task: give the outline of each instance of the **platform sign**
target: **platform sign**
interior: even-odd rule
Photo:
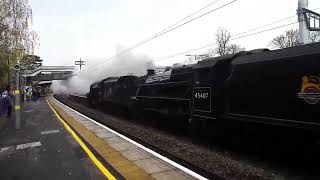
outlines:
[[[193,91],[193,110],[207,112],[211,112],[211,88],[209,87],[195,87]]]

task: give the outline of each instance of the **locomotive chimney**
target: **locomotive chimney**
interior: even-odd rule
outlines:
[[[155,70],[153,69],[148,69],[147,72],[147,76],[154,75],[155,74]]]

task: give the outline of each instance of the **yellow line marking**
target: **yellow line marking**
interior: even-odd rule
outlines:
[[[49,106],[56,116],[61,122],[73,137],[79,144],[88,155],[90,158],[99,169],[107,178],[107,179],[112,180],[116,180],[116,179],[104,166],[95,156],[90,150],[78,136],[71,128],[61,117],[52,106],[48,100],[48,98],[46,98],[46,100]]]

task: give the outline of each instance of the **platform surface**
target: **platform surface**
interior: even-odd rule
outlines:
[[[90,179],[94,180],[105,179],[101,172],[96,168],[77,142],[73,138],[65,129],[55,116],[44,98],[43,98],[35,102],[26,102],[21,110],[21,130],[15,130],[14,123],[14,117],[10,118],[6,127],[0,131],[0,180],[37,180],[50,179],[54,180],[61,179],[85,180]]]

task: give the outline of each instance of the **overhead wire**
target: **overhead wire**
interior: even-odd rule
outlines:
[[[296,15],[294,15],[292,16],[278,20],[274,22],[264,25],[251,29],[244,32],[239,33],[234,35],[235,36],[237,36],[248,33],[249,32],[251,32],[262,28],[267,27],[271,25],[276,24],[283,21],[290,19],[294,17],[296,17]]]
[[[234,34],[235,38],[230,39],[230,41],[233,40],[242,38],[258,34],[276,29],[277,29],[298,23],[298,21],[296,22],[287,24],[273,28],[261,31],[243,36],[240,35],[249,33],[250,32],[263,28],[268,26],[273,25],[280,22],[290,19],[294,17],[296,17],[296,13],[295,15],[291,16],[275,21],[271,23],[254,28],[248,30],[235,35]],[[210,47],[211,46],[217,45],[217,43],[208,43],[210,44],[200,46],[200,47],[188,49],[188,50],[170,55],[163,58],[157,59],[159,60],[163,60],[168,59],[191,52],[199,50]],[[320,8],[314,8],[313,11],[318,9]],[[237,36],[241,36],[240,37],[235,37]]]
[[[157,59],[157,61],[160,61],[168,59],[181,55],[191,52],[199,50],[210,47],[218,44],[216,43],[208,43],[210,44],[203,45],[199,47],[195,48],[189,49],[185,51],[177,53]],[[279,26],[264,30],[249,34],[233,38],[230,39],[230,41],[247,37],[262,33],[270,31],[281,28],[292,25],[298,23],[298,21],[295,22],[291,23],[290,23],[283,25]],[[238,34],[242,34],[244,33],[240,33]]]
[[[175,23],[167,27],[150,37],[144,40],[137,43],[131,47],[121,51],[113,56],[108,58],[107,60],[103,62],[97,64],[103,64],[114,58],[122,55],[158,37],[176,29],[182,26],[202,17],[215,11],[235,2],[236,0],[230,1],[230,2],[216,8],[187,21],[183,23],[178,26],[175,26],[187,19],[201,11],[221,0],[216,0],[201,8],[185,17],[181,19]],[[249,33],[250,32],[266,27],[270,26],[283,21],[296,17],[296,13],[295,15],[284,18],[265,25],[260,26],[237,34],[231,40],[239,39],[242,38],[269,31],[287,26],[297,23],[298,22],[291,23],[273,28],[261,31],[243,36],[240,36],[240,35]],[[209,44],[194,48],[168,56],[167,57],[158,59],[159,60],[167,59],[181,55],[185,53],[191,52],[206,48],[215,45],[217,45],[217,43],[209,43]],[[89,67],[84,70],[90,70],[93,66]],[[313,10],[320,9],[318,8],[314,8],[316,9],[311,9]]]
[[[104,62],[98,64],[102,64],[103,64],[114,58],[122,55],[129,52],[134,49],[156,38],[166,34],[174,30],[192,22],[211,13],[212,13],[227,6],[239,0],[233,0],[220,6],[209,11],[193,18],[181,24],[178,23],[180,23],[197,13],[206,8],[219,1],[221,0],[215,0],[215,1],[203,7],[191,14],[180,20],[172,25],[171,25],[147,39],[140,42],[131,47],[121,51],[112,56],[108,58]],[[96,67],[97,64],[95,64],[83,70],[88,70],[92,68],[92,67]]]
[[[233,36],[237,36],[248,33],[249,32],[251,32],[265,27],[270,26],[274,24],[276,24],[283,21],[290,19],[294,17],[297,17],[297,14],[294,14],[294,15],[278,20],[271,23],[267,24],[257,27],[256,27],[252,29],[247,30],[247,31],[236,34]],[[312,9],[312,10],[316,10],[320,8],[314,8],[316,9]]]
[[[121,51],[120,53],[132,48],[138,47],[139,46],[158,36],[159,36],[159,34],[173,27],[186,20],[192,16],[203,10],[216,3],[221,0],[216,0],[212,2],[199,9],[192,13],[179,20],[171,25],[168,26],[160,31],[149,37],[135,44],[129,48],[126,49]]]
[[[240,33],[233,35],[235,38],[230,39],[233,40],[238,39],[250,36],[268,31],[269,31],[287,26],[297,23],[298,22],[291,23],[281,26],[280,26],[273,28],[261,31],[260,31],[256,33],[249,34],[245,36],[240,36],[240,35],[249,33],[250,32],[266,27],[273,25],[286,20],[290,19],[297,16],[296,15],[295,13],[294,15],[284,18],[280,19],[270,23],[260,26],[256,27]],[[187,53],[199,50],[212,46],[217,45],[217,43],[208,43],[210,44],[203,45],[199,47],[195,48],[192,48],[182,52],[176,53],[172,55],[167,56],[163,58],[157,59],[160,60],[168,59],[170,58],[185,54],[186,53]],[[320,8],[314,8],[313,11],[318,9]],[[236,37],[239,36],[241,37]]]

